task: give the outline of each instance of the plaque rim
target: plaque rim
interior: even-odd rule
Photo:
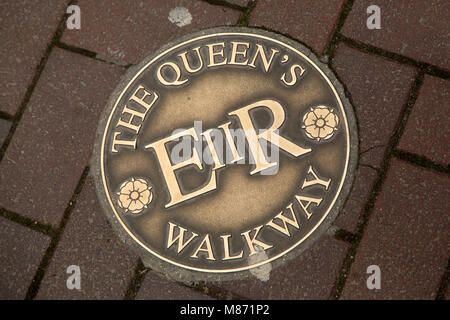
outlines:
[[[145,265],[178,281],[188,281],[203,280],[214,281],[229,280],[248,277],[252,274],[250,271],[261,267],[268,263],[275,268],[298,256],[307,250],[331,227],[334,220],[341,211],[353,185],[358,159],[358,151],[359,147],[357,125],[353,107],[346,95],[344,87],[330,67],[319,60],[312,50],[302,43],[279,34],[258,28],[238,27],[214,27],[191,33],[170,41],[147,55],[136,64],[128,69],[119,81],[109,98],[102,112],[98,123],[90,165],[96,191],[103,213],[107,218],[119,239],[139,255]],[[306,235],[282,252],[266,260],[244,267],[218,270],[192,267],[181,264],[152,251],[139,241],[123,222],[113,206],[112,201],[108,192],[103,169],[104,165],[104,147],[110,121],[117,106],[123,95],[145,69],[165,54],[179,47],[201,39],[211,38],[219,35],[239,35],[268,40],[285,47],[299,55],[314,67],[326,81],[338,101],[339,108],[345,115],[344,119],[347,145],[346,155],[347,159],[339,188],[330,206],[319,222]]]

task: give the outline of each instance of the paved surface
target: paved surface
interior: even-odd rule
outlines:
[[[0,23],[3,45],[0,49],[0,267],[0,299],[221,299],[240,298],[275,299],[448,299],[449,219],[449,92],[450,88],[448,22],[450,4],[444,0],[417,1],[397,0],[346,1],[342,0],[307,1],[299,0],[218,1],[181,0],[45,1],[3,1],[0,5]],[[217,283],[180,284],[163,278],[144,267],[138,258],[119,242],[100,211],[89,172],[89,160],[98,119],[108,97],[126,69],[154,49],[174,38],[203,28],[222,25],[255,26],[281,33],[304,43],[332,67],[345,86],[355,108],[360,133],[360,160],[353,189],[333,228],[305,254],[275,270],[267,282],[252,280]],[[66,29],[66,9],[69,4],[78,4],[81,10],[81,30]],[[366,9],[371,3],[381,6],[381,30],[368,30]],[[193,18],[190,23],[180,27],[169,21],[168,16],[174,7],[186,7]],[[381,272],[381,290],[369,290],[366,285],[368,265],[379,265]],[[81,290],[67,290],[67,268],[77,264],[81,270]]]

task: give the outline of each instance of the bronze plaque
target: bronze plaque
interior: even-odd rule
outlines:
[[[351,185],[357,157],[357,131],[352,108],[345,96],[343,88],[329,68],[304,46],[282,36],[261,30],[244,28],[214,28],[184,37],[160,49],[129,70],[113,94],[101,118],[94,153],[93,165],[99,199],[107,216],[122,240],[131,246],[142,258],[146,265],[181,280],[220,280],[253,275],[264,281],[268,278],[272,269],[305,250],[328,228],[342,207]]]

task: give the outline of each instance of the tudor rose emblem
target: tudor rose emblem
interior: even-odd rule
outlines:
[[[268,273],[281,263],[307,249],[329,227],[341,208],[351,186],[356,161],[357,139],[353,109],[343,94],[343,88],[330,70],[302,45],[270,32],[244,28],[214,28],[187,36],[158,50],[130,69],[113,94],[101,118],[94,153],[93,167],[98,195],[104,211],[123,240],[141,256],[146,265],[179,278],[198,279],[224,279],[255,274],[254,270],[264,268]]]

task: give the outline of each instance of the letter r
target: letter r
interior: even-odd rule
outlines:
[[[287,139],[277,134],[277,130],[281,127],[285,119],[285,113],[281,104],[276,101],[267,99],[259,101],[229,113],[229,115],[234,115],[238,117],[242,126],[249,145],[250,151],[255,161],[255,168],[249,173],[252,175],[266,169],[277,165],[277,162],[268,162],[262,151],[260,139],[264,139],[269,142],[276,145],[285,151],[296,157],[311,152],[311,149],[306,149],[299,146]],[[257,134],[250,115],[250,111],[258,107],[264,107],[271,112],[273,120],[272,125],[264,132],[260,134]]]

